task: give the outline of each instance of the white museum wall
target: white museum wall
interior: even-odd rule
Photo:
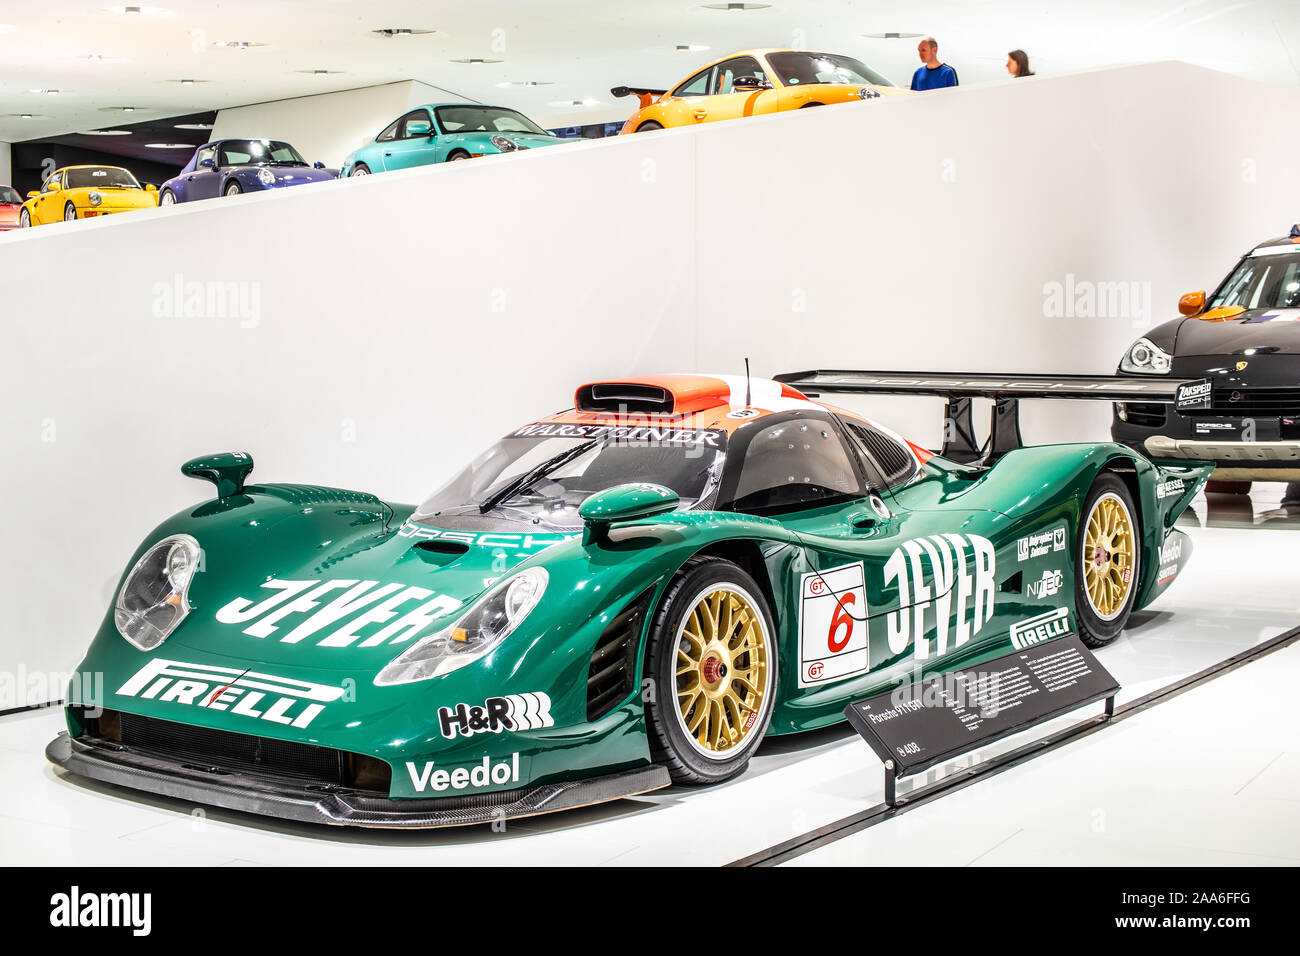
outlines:
[[[0,434],[7,456],[0,491],[10,504],[0,572],[8,619],[0,641],[0,673],[69,670],[103,615],[126,557],[163,517],[206,498],[210,488],[179,476],[179,463],[199,453],[244,448],[257,458],[254,480],[312,482],[367,490],[393,501],[418,501],[472,454],[521,421],[569,405],[575,384],[598,377],[657,371],[740,371],[748,354],[757,375],[814,366],[1035,371],[1107,371],[1142,328],[1171,316],[1179,292],[1213,285],[1247,246],[1287,229],[1294,215],[1292,166],[1300,132],[1274,120],[1300,106],[1300,94],[1180,64],[1155,64],[816,110],[557,148],[32,230],[0,237],[0,272],[10,347],[0,353]],[[1044,284],[1136,281],[1150,307],[1084,319],[1046,317]],[[1025,415],[1030,440],[1106,438],[1107,409],[1039,404]],[[879,417],[930,443],[939,437],[936,410],[892,400],[870,402]],[[172,304],[169,290],[190,284],[204,294],[231,287],[245,310]]]
[[[339,167],[349,153],[370,140],[390,122],[416,105],[447,100],[464,100],[464,97],[418,81],[412,80],[364,88],[294,98],[219,110],[211,138],[272,138],[292,143],[309,163],[320,161],[333,168]]]

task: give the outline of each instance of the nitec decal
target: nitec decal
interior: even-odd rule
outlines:
[[[327,704],[338,700],[346,694],[346,688],[274,676],[266,673],[220,666],[195,664],[156,658],[151,660],[117,690],[117,695],[204,708],[302,729],[309,726]]]
[[[889,649],[893,655],[903,654],[911,644],[913,655],[918,661],[940,656],[967,643],[993,615],[996,596],[996,553],[991,541],[978,535],[944,534],[906,541],[892,553],[884,568],[884,586],[897,585],[899,608],[886,616]],[[933,629],[934,638],[926,636]]]
[[[409,641],[461,606],[460,601],[425,588],[358,579],[288,580],[271,579],[260,586],[273,593],[259,601],[240,597],[217,610],[215,620],[227,624],[247,624],[242,633],[257,638],[277,637],[281,643],[295,644],[311,638],[317,647],[367,647]],[[295,620],[285,623],[285,619],[298,615]]]

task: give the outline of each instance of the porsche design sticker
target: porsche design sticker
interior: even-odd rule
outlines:
[[[259,600],[238,597],[215,612],[217,622],[244,625],[243,633],[256,638],[278,637],[280,642],[293,644],[312,638],[317,647],[365,647],[406,642],[425,632],[462,605],[460,601],[425,588],[358,579],[292,580],[271,579],[260,586],[273,593]],[[383,624],[371,633],[363,634],[368,628]]]
[[[117,695],[204,708],[272,722],[301,729],[308,727],[327,704],[339,700],[347,692],[344,687],[320,684],[275,676],[261,672],[213,665],[190,664],[177,661],[156,658],[151,660],[117,690]]]
[[[539,692],[488,698],[483,705],[458,704],[454,707],[440,707],[438,713],[439,725],[443,737],[453,739],[459,736],[469,737],[482,732],[498,734],[503,731],[534,730],[555,726],[550,712],[551,700],[547,694]]]
[[[835,568],[805,573],[800,578],[800,659],[799,686],[806,687],[825,683],[864,673],[869,669],[868,610],[866,601],[863,562],[858,562]]]

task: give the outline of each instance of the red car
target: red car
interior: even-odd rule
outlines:
[[[0,185],[0,232],[19,227],[19,211],[22,205],[23,201],[19,192],[9,185]]]

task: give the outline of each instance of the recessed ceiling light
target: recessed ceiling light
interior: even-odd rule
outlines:
[[[109,129],[105,130],[92,130],[80,132],[80,135],[91,136],[120,136],[131,135],[130,130]]]
[[[28,92],[33,94],[44,95],[59,95],[59,89],[29,89]]]
[[[471,57],[469,58],[458,58],[450,60],[450,62],[461,64],[479,65],[492,64],[498,64],[503,62],[503,60],[486,58]]]
[[[340,75],[345,71],[321,69],[305,69],[296,71],[297,73],[309,75],[321,78],[336,75]]]
[[[193,149],[195,145],[188,143],[148,143],[145,148],[156,149],[172,150],[179,149]]]
[[[132,113],[139,111],[144,108],[132,106],[114,106],[112,107],[103,107],[99,109],[102,111],[109,112]]]
[[[711,49],[710,45],[698,44],[678,44],[674,47],[676,52],[700,52],[707,51]]]
[[[728,2],[724,3],[709,3],[701,5],[707,9],[717,10],[736,13],[766,9],[771,7],[771,4],[742,2]]]
[[[552,101],[547,105],[554,108],[577,108],[590,107],[600,105],[600,101],[593,98],[580,99],[556,101]]]
[[[422,36],[436,33],[438,31],[431,29],[403,28],[381,28],[370,31],[375,34],[387,38],[408,38],[416,36]]]
[[[185,130],[193,130],[204,131],[214,129],[214,124],[208,123],[182,123],[180,124],[175,124],[174,128]]]
[[[499,88],[528,87],[536,87],[546,85],[552,85],[554,81],[546,81],[527,80],[523,81],[505,81],[494,84]]]
[[[212,45],[219,48],[232,49],[243,51],[253,48],[266,46],[266,43],[257,41],[231,40],[223,40],[221,41],[215,41]]]
[[[176,84],[183,86],[191,86],[199,84],[205,84],[212,81],[192,78],[179,78],[165,81],[166,82]]]
[[[861,35],[866,38],[885,39],[901,39],[916,38],[924,36],[924,34],[912,32],[885,32],[881,33],[871,33]]]
[[[30,120],[34,118],[33,114],[25,113],[23,114],[18,114],[18,118],[25,120]]]
[[[108,8],[110,12],[120,15],[139,16],[169,16],[171,12],[163,8],[153,6],[131,5],[121,5]]]

